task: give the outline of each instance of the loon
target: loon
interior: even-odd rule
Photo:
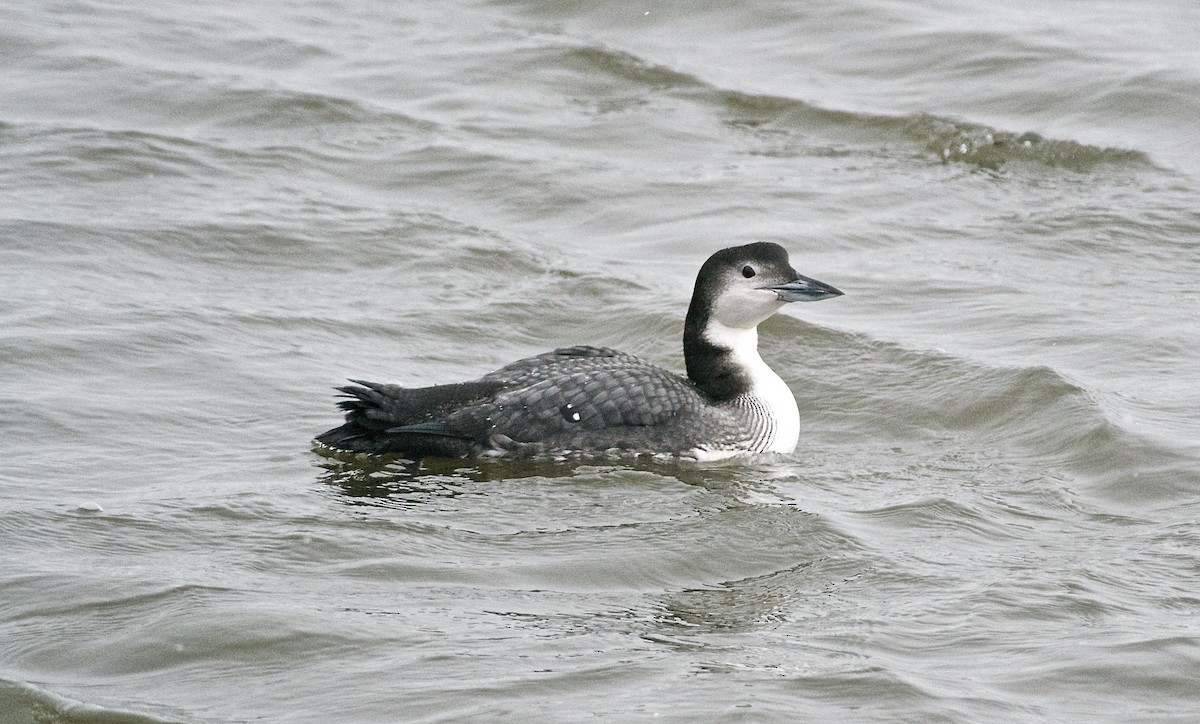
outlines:
[[[517,361],[472,381],[418,388],[356,380],[340,389],[346,423],[317,436],[316,442],[336,450],[374,454],[398,454],[408,458],[501,456],[524,457],[618,456],[650,455],[709,460],[745,453],[792,452],[798,442],[800,422],[796,401],[786,383],[762,360],[757,350],[757,326],[789,302],[814,301],[842,295],[837,288],[796,273],[784,248],[772,242],[758,242],[717,251],[700,267],[685,322],[683,340],[686,378],[614,349],[588,346],[567,347]]]

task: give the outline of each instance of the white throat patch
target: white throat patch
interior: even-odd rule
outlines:
[[[757,350],[758,333],[756,327],[744,328],[733,328],[711,319],[703,334],[708,342],[718,347],[730,350],[733,362],[745,372],[750,383],[748,395],[756,399],[771,419],[768,435],[757,452],[773,452],[792,453],[798,441],[800,425],[798,409],[794,396],[782,378],[763,361]]]

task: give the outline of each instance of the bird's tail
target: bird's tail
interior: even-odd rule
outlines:
[[[416,458],[429,456],[458,457],[479,453],[487,434],[456,419],[454,413],[492,397],[504,385],[496,382],[473,382],[418,388],[405,388],[397,385],[351,380],[352,384],[337,388],[345,398],[337,404],[346,414],[346,423],[315,437],[318,443],[337,450],[377,454],[396,453]]]

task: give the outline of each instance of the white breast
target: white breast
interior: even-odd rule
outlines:
[[[800,422],[798,409],[794,396],[782,378],[762,360],[757,350],[757,328],[746,329],[729,327],[714,321],[705,330],[705,337],[710,343],[731,350],[734,361],[745,370],[751,383],[751,388],[747,395],[766,415],[769,421],[763,438],[756,446],[755,452],[771,452],[792,453],[799,439]]]

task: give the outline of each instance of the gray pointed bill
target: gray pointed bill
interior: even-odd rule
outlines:
[[[778,294],[780,300],[786,302],[804,302],[815,301],[843,295],[841,291],[831,285],[798,274],[795,280],[777,286],[767,287]]]

